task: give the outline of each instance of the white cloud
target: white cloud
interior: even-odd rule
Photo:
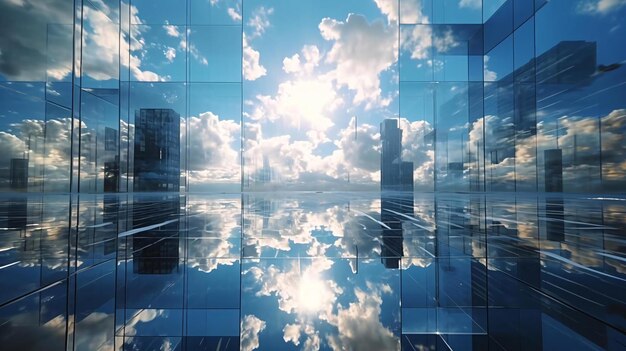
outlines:
[[[586,0],[578,3],[578,10],[584,13],[605,15],[620,8],[626,4],[626,0]]]
[[[167,35],[172,37],[176,37],[177,38],[182,36],[178,27],[174,25],[171,25],[167,24],[169,25],[164,25],[163,28],[166,32]]]
[[[238,248],[233,244],[231,239],[235,238],[240,235],[241,203],[236,199],[198,200],[190,199],[188,205],[189,213],[195,213],[202,214],[202,216],[189,216],[190,226],[195,226],[203,228],[195,233],[200,233],[198,240],[202,243],[191,241],[188,247],[188,266],[203,272],[210,272],[216,269],[221,265],[231,266],[237,262],[240,254]]]
[[[333,46],[326,56],[326,61],[337,66],[330,74],[340,86],[345,86],[356,92],[353,103],[357,105],[364,104],[366,109],[376,106],[388,106],[391,100],[388,96],[383,98],[380,86],[380,73],[391,68],[397,58],[397,27],[387,27],[381,20],[369,23],[363,15],[350,14],[345,22],[329,18],[324,18],[319,25],[320,33],[325,40],[333,41]]]
[[[403,130],[402,141],[403,150],[402,155],[402,160],[413,162],[414,166],[414,182],[416,186],[423,186],[427,187],[432,186],[434,170],[434,150],[432,146],[427,146],[423,138],[434,130],[432,125],[425,121],[409,121],[404,118],[400,118],[399,123],[400,128]]]
[[[365,177],[371,177],[371,175],[380,169],[380,136],[377,127],[367,124],[363,124],[355,127],[356,118],[352,117],[349,122],[347,127],[339,131],[338,138],[334,143],[339,149],[335,152],[341,155],[342,160],[338,165],[345,165],[354,177],[361,171],[366,171]]]
[[[407,51],[411,53],[411,58],[415,60],[429,60],[428,63],[432,65],[432,51],[434,47],[438,52],[443,53],[459,45],[451,30],[446,31],[439,35],[435,34],[430,25],[417,25],[413,26],[400,28],[400,45],[402,50]]]
[[[176,56],[176,49],[172,48],[173,47],[168,47],[164,52],[164,54],[166,58],[170,63],[173,62],[173,61]]]
[[[284,268],[271,264],[266,268],[254,267],[243,274],[252,274],[259,287],[256,296],[276,296],[280,310],[290,314],[295,314],[301,317],[312,316],[325,320],[332,314],[333,306],[338,296],[343,292],[333,279],[324,279],[323,273],[332,267],[333,261],[326,257],[320,257],[309,260],[308,266],[298,260],[287,261]],[[290,330],[291,337],[295,331]]]
[[[266,322],[261,320],[257,317],[253,315],[245,315],[241,323],[241,349],[244,351],[251,351],[257,349],[259,346],[259,334],[264,330],[266,326]]]
[[[0,164],[8,168],[11,158],[28,158],[30,167],[37,173],[31,176],[46,176],[46,185],[51,189],[63,189],[69,180],[72,120],[70,116],[46,121],[32,119],[25,119],[17,123],[10,124],[10,132],[0,131],[0,149],[6,152],[0,153]],[[86,159],[84,163],[86,170],[91,166]],[[88,131],[83,122],[81,128]],[[79,126],[79,122],[75,121],[75,128]],[[8,178],[0,179],[6,182]]]
[[[287,324],[283,329],[283,338],[285,342],[291,342],[296,346],[300,345],[301,330],[301,326],[298,324]]]
[[[396,22],[398,21],[398,16],[399,10],[398,6],[399,4],[399,0],[374,0],[376,4],[381,11],[381,13],[387,16],[389,23]]]
[[[261,6],[252,11],[251,15],[246,24],[252,29],[251,36],[250,34],[251,39],[262,36],[267,28],[271,25],[269,20],[269,16],[273,14],[274,10],[273,8],[268,8]]]
[[[189,155],[188,166],[190,173],[190,179],[195,183],[205,183],[236,182],[240,180],[239,165],[239,143],[240,125],[233,120],[223,119],[211,112],[205,112],[197,116],[193,116],[188,119],[189,129]],[[185,139],[185,128],[181,125],[181,130]]]
[[[250,176],[256,174],[263,165],[263,157],[267,157],[274,173],[282,177],[274,181],[296,187],[301,186],[310,188],[324,185],[327,189],[333,185],[349,186],[348,182],[362,186],[375,186],[380,178],[380,142],[379,127],[367,124],[355,125],[357,119],[353,116],[347,124],[336,133],[336,137],[332,141],[325,132],[308,128],[307,136],[309,140],[293,140],[293,136],[285,135],[265,138],[258,123],[250,123],[246,124],[244,155],[246,167],[245,173]],[[432,186],[434,165],[434,153],[432,145],[427,145],[424,140],[427,135],[433,131],[432,126],[426,121],[409,121],[401,117],[400,125],[403,130],[403,160],[414,162],[414,178],[416,186]],[[325,156],[315,155],[317,145],[331,141],[337,149]],[[263,111],[258,113],[262,116],[266,116]]]
[[[253,49],[248,42],[245,32],[243,35],[243,61],[242,66],[244,79],[249,81],[253,81],[262,77],[266,75],[267,71],[264,66],[260,65],[260,54],[258,50]]]
[[[261,95],[256,96],[256,101],[252,102],[252,107],[248,117],[256,121],[280,121],[294,128],[322,131],[326,131],[333,126],[331,115],[343,102],[335,90],[332,83],[327,77],[322,76],[315,79],[305,79],[289,80],[279,84],[278,90],[274,96]]]
[[[383,285],[377,287],[370,283],[367,284],[368,291],[364,291],[356,287],[354,292],[358,301],[349,304],[348,308],[339,307],[336,319],[332,324],[336,325],[338,331],[338,335],[328,335],[327,338],[329,345],[333,350],[355,350],[364,351],[395,350],[400,348],[400,341],[398,337],[394,335],[392,331],[387,328],[380,322],[380,318],[382,301],[382,293],[390,293],[390,287]]]
[[[402,24],[427,23],[429,21],[427,16],[423,15],[422,10],[422,0],[374,0],[376,4],[383,14],[387,16],[389,24],[398,22],[398,15],[399,11],[398,6],[400,6],[400,19]]]
[[[139,81],[167,81],[168,77],[160,75],[154,72],[141,69],[142,57],[145,53],[144,48],[146,44],[142,36],[144,31],[149,29],[143,26],[132,26],[131,31],[131,38],[124,32],[120,41],[119,26],[111,22],[106,14],[108,9],[104,11],[95,10],[89,7],[84,7],[83,12],[85,24],[83,35],[83,53],[81,70],[87,75],[98,80],[119,79],[119,64],[130,69],[131,74]],[[122,12],[130,14],[132,23],[142,23],[136,7],[128,5],[122,2]],[[173,31],[166,26],[166,30]],[[124,54],[130,51],[130,55]],[[118,55],[119,51],[123,55]]]
[[[239,8],[235,9],[236,8],[229,8],[228,7],[227,12],[230,17],[234,22],[238,22],[242,20],[242,16],[241,16]]]
[[[460,0],[459,3],[459,7],[464,8],[481,9],[483,5],[482,2],[482,0]]]
[[[287,73],[296,73],[300,71],[300,63],[301,65],[299,54],[295,53],[292,57],[285,57],[283,60],[283,70]]]
[[[322,56],[317,46],[313,45],[305,45],[301,50],[303,61],[301,63],[301,56],[297,53],[290,57],[285,57],[283,60],[283,70],[287,73],[292,73],[309,75],[313,73],[314,69],[319,66]]]
[[[496,72],[489,69],[488,66],[490,58],[487,54],[484,57],[484,81],[497,81],[498,77]]]

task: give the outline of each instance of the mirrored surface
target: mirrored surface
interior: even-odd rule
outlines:
[[[622,350],[626,349],[625,275],[626,97],[625,0],[0,0],[0,293],[0,349],[12,350]]]
[[[167,348],[182,350],[244,349],[349,349],[370,350],[453,349],[618,350],[624,346],[626,279],[622,248],[626,199],[576,196],[408,195],[401,193],[303,193],[248,194],[243,196],[187,195],[167,192],[142,195],[58,196],[18,196],[2,198],[1,296],[2,340],[10,349],[39,350],[43,342],[51,349],[60,349],[101,350],[119,349],[148,350]]]

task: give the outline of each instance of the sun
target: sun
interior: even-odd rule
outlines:
[[[305,273],[300,279],[298,289],[298,307],[301,311],[310,313],[319,311],[325,308],[325,304],[328,296],[329,296],[329,290],[327,284],[318,276],[313,274]]]

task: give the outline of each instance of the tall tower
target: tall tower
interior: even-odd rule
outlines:
[[[399,190],[401,182],[401,177],[400,173],[401,165],[401,150],[402,130],[398,126],[398,121],[395,119],[385,119],[380,125],[382,150],[381,153],[381,190]]]
[[[134,191],[169,191],[179,191],[180,181],[180,115],[172,109],[141,109],[136,111],[135,122],[134,167]]]

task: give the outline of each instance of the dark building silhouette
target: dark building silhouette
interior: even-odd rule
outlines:
[[[179,191],[180,183],[180,115],[171,109],[143,109],[136,111],[135,122],[134,167],[134,191]]]
[[[382,150],[381,155],[381,191],[413,191],[413,162],[402,161],[401,157],[402,149],[402,130],[398,126],[398,120],[394,119],[385,119],[380,125]]]
[[[115,161],[108,161],[104,163],[104,192],[117,192],[119,181],[120,172],[119,161],[119,156],[115,156]]]
[[[17,230],[22,231],[26,230],[28,221],[28,198],[25,196],[13,196],[15,197],[4,198],[0,203],[0,227],[9,228],[12,230]],[[24,236],[25,242],[29,237]]]
[[[28,185],[28,166],[29,160],[26,158],[12,158],[10,162],[10,185],[11,189],[18,190],[25,190]]]
[[[135,122],[134,167],[134,191],[161,192],[178,192],[180,184],[180,115],[171,109],[142,109],[136,112]],[[166,274],[171,273],[179,266],[179,221],[174,221],[140,233],[133,235],[133,272],[140,274]],[[133,203],[133,228],[137,229],[157,225],[171,220],[178,220],[180,203],[179,195],[171,195],[151,196],[147,198],[139,197]]]
[[[400,267],[400,261],[403,255],[403,222],[407,220],[401,215],[413,216],[414,212],[413,192],[398,192],[393,194],[383,194],[381,201],[381,221],[384,225],[382,227],[381,261],[386,268],[395,269]]]
[[[133,253],[133,272],[140,274],[170,274],[177,269],[179,262],[179,221],[174,221],[143,232],[132,235]],[[133,204],[133,228],[137,229],[155,225],[178,219],[180,203],[179,195],[168,195],[145,198],[136,198]]]
[[[413,215],[414,210],[413,195],[414,186],[413,177],[413,163],[401,159],[402,148],[402,130],[398,126],[398,119],[386,119],[380,124],[382,149],[381,156],[381,213],[382,231],[381,260],[384,266],[391,269],[399,268],[401,258],[403,254],[403,233],[402,224],[404,219],[402,215]]]
[[[563,192],[563,174],[562,149],[549,149],[544,151],[544,167],[545,189],[546,192]]]
[[[557,196],[548,198],[545,203],[546,227],[546,240],[555,241],[561,242],[565,241],[564,206],[563,199]],[[555,193],[561,193],[563,190],[563,157],[561,149],[549,149],[544,151],[544,168],[545,192]]]

